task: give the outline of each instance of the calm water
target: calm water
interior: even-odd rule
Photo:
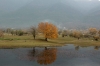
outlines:
[[[100,51],[98,46],[83,47],[71,45],[66,45],[68,46],[60,47],[49,47],[45,48],[43,47],[27,48],[9,49],[0,49],[0,66],[100,66]]]

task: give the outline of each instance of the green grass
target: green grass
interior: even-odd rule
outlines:
[[[37,36],[35,40],[34,40],[32,36],[15,36],[8,35],[4,36],[4,38],[0,38],[0,48],[15,48],[24,47],[28,47],[41,46],[41,47],[44,46],[42,47],[49,46],[62,46],[65,44],[59,44],[61,43],[50,41],[52,40],[48,41],[45,41],[43,37],[39,37]]]
[[[67,44],[73,44],[81,46],[100,46],[100,41],[94,41],[90,39],[86,38],[81,38],[79,41],[77,38],[69,37],[62,37],[60,36],[56,39],[48,39],[48,41],[45,41],[43,36],[37,36],[35,40],[33,38],[31,35],[27,36],[29,35],[25,36],[19,36],[5,35],[4,38],[0,38],[0,48],[14,48],[25,47],[29,48],[27,47],[32,47],[37,46],[41,47],[50,46],[48,47],[54,46],[52,47],[59,46],[63,46]]]

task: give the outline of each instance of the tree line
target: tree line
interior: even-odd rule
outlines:
[[[100,36],[100,30],[96,28],[89,28],[85,30],[70,29],[69,30],[67,29],[58,29],[57,26],[51,23],[47,22],[41,22],[37,25],[39,26],[32,26],[28,29],[27,30],[19,29],[14,29],[8,28],[4,29],[0,29],[0,37],[3,38],[5,34],[6,35],[10,35],[15,36],[15,35],[19,36],[28,35],[32,35],[34,39],[35,39],[38,34],[42,34],[44,37],[46,42],[47,41],[49,40],[47,39],[54,39],[59,37],[60,34],[62,37],[73,37],[78,39],[78,40],[82,38],[92,38],[97,41],[99,40]]]
[[[62,37],[63,37],[67,36],[77,38],[79,40],[81,38],[92,38],[97,41],[99,40],[100,36],[100,30],[99,30],[96,28],[89,28],[85,30],[75,30],[77,29],[69,30],[64,29],[66,30],[59,30],[58,34],[60,35],[61,33]]]

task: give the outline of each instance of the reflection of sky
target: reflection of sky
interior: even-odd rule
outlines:
[[[70,66],[99,66],[100,65],[99,60],[100,62],[100,59],[97,58],[100,58],[99,54],[100,56],[100,50],[97,51],[93,49],[95,48],[91,46],[92,47],[83,47],[85,48],[80,47],[78,51],[76,50],[77,51],[73,50],[76,48],[72,45],[69,45],[69,46],[61,48],[62,49],[58,49],[58,59],[61,59],[59,60],[58,60],[54,63],[56,63],[55,66],[57,63],[57,66],[62,66],[60,65],[65,66],[63,65]]]
[[[71,44],[71,45],[66,46],[62,47],[58,47],[57,50],[57,58],[52,64],[48,65],[45,66],[100,66],[100,58],[99,60],[100,56],[100,49],[98,50],[94,50],[95,47],[91,46],[92,47],[80,47],[80,45],[78,50],[75,50],[75,47],[78,45],[75,45],[75,46]],[[37,59],[36,58],[38,57],[34,57],[34,58],[30,60],[31,59],[28,59],[32,57],[32,54],[31,57],[29,57],[28,53],[34,49],[32,48],[20,48],[18,49],[1,49],[0,52],[0,66],[41,66],[41,65],[37,63]],[[35,48],[36,52],[36,54],[40,53],[45,49],[43,48]]]

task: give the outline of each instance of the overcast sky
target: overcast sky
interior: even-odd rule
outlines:
[[[0,10],[7,11],[13,11],[18,9],[33,1],[35,1],[40,2],[38,1],[44,2],[45,5],[45,2],[50,1],[52,1],[50,3],[56,2],[60,1],[65,4],[68,3],[72,5],[72,6],[77,5],[79,5],[81,10],[82,9],[92,8],[99,5],[98,3],[100,2],[99,0],[0,0]]]
[[[88,15],[89,14],[89,12],[91,13],[90,11],[97,10],[97,11],[100,11],[98,10],[99,8],[97,8],[98,6],[100,7],[100,1],[99,0],[0,0],[0,13],[1,15],[0,16],[2,17],[0,20],[2,21],[0,23],[1,26],[7,26],[8,25],[8,26],[16,26],[16,24],[18,24],[19,23],[18,27],[19,27],[19,25],[23,24],[23,26],[27,26],[33,24],[33,20],[35,23],[36,21],[47,20],[48,19],[55,22],[56,20],[58,20],[57,18],[59,17],[59,18],[62,18],[62,21],[64,21],[64,20],[66,21],[69,20],[70,21],[72,20],[74,22],[74,19],[73,20],[71,18],[73,18],[73,14],[74,14],[74,16],[76,15],[76,16],[79,15],[80,16],[80,12],[82,13],[81,16],[84,17],[84,15]],[[44,17],[42,18],[40,17],[35,18],[35,16],[39,16],[38,12],[40,13],[39,11],[41,11],[41,8],[44,7],[45,5],[48,10],[46,10],[42,12],[41,13],[46,12],[47,11],[47,13],[45,14],[45,13],[44,13],[44,15],[43,15]],[[60,11],[56,11],[56,12],[58,12],[58,14],[53,13],[49,14],[50,17],[47,18],[47,17],[45,16],[46,14],[50,13],[49,11],[48,11],[49,9],[52,9],[55,6],[57,9],[54,9],[54,10],[57,10],[58,9],[59,10],[59,8],[60,8]],[[68,19],[65,20],[65,19],[62,18],[62,17],[59,17],[59,12],[61,11],[61,12],[63,12],[67,14],[67,13],[66,13],[69,8],[70,11],[68,11],[68,14],[71,14],[68,16],[68,15],[65,16],[67,17]],[[58,15],[58,17],[56,18],[56,17],[53,18],[51,17],[51,14],[53,14],[54,16],[56,15]],[[34,11],[34,9],[35,7],[40,7],[40,9],[37,9],[37,11]],[[76,21],[79,21],[79,18],[77,17],[75,18]],[[30,22],[28,24],[27,23],[24,23],[26,21],[27,22],[27,21]],[[54,5],[58,5],[58,6],[61,6],[61,8]],[[63,8],[64,6],[65,10],[64,9],[61,10],[61,8]],[[8,24],[8,22],[11,22],[11,24]],[[78,12],[78,13],[76,13],[74,14],[74,12]],[[49,8],[50,5],[52,8]],[[70,8],[72,8],[72,12]],[[30,19],[30,17],[32,17],[32,19]],[[29,8],[29,11],[28,10],[27,8]],[[31,6],[34,6],[34,7],[31,7]],[[24,9],[25,9],[25,12],[24,12]],[[27,16],[27,19],[26,19],[26,16]],[[98,17],[95,17],[95,19]],[[34,19],[37,19],[34,21]],[[96,21],[99,22],[99,20]],[[18,22],[18,23],[15,23],[15,22]],[[94,13],[95,11],[93,12],[92,13]],[[63,13],[61,14],[60,15],[62,15]],[[81,22],[82,20],[80,19]],[[64,11],[62,11],[62,10],[64,10]],[[30,13],[32,11],[32,13]],[[64,12],[64,11],[66,11],[66,12]],[[6,14],[5,12],[7,12]],[[34,16],[33,14],[35,14]],[[28,16],[30,16],[29,18]],[[2,17],[3,14],[3,17]],[[69,16],[72,16],[72,17]],[[67,7],[65,8],[65,7]],[[38,10],[40,10],[38,11]],[[80,10],[78,11],[78,10]],[[27,13],[27,12],[29,12]],[[21,14],[23,14],[21,15]],[[41,14],[40,15],[41,16]],[[78,14],[76,15],[76,14]],[[98,19],[100,19],[98,18]],[[93,19],[93,20],[95,20]],[[57,4],[58,3],[58,4]],[[61,4],[61,5],[60,5]],[[41,6],[41,7],[40,6]],[[53,6],[53,7],[52,6]],[[67,9],[66,9],[67,8]],[[96,9],[95,8],[96,8]],[[33,9],[33,10],[32,9]],[[55,12],[55,11],[54,11]],[[71,12],[70,11],[71,11]],[[79,12],[80,11],[80,12]],[[9,13],[10,12],[10,13]],[[33,13],[34,12],[34,13]],[[97,13],[97,12],[96,12]],[[98,12],[99,13],[99,12]],[[72,14],[73,13],[73,14]],[[55,15],[54,15],[55,14]],[[84,15],[83,15],[84,14]],[[17,15],[17,16],[16,16]],[[24,16],[25,15],[25,16]],[[28,15],[28,16],[27,16]],[[83,16],[82,16],[83,15]],[[20,18],[19,18],[20,17]],[[94,18],[94,17],[93,17]],[[34,18],[34,19],[33,18]],[[26,20],[25,20],[26,19]],[[85,22],[85,21],[84,21]]]
[[[8,11],[12,11],[16,10],[25,5],[28,3],[29,3],[33,0],[0,0],[0,10]]]

